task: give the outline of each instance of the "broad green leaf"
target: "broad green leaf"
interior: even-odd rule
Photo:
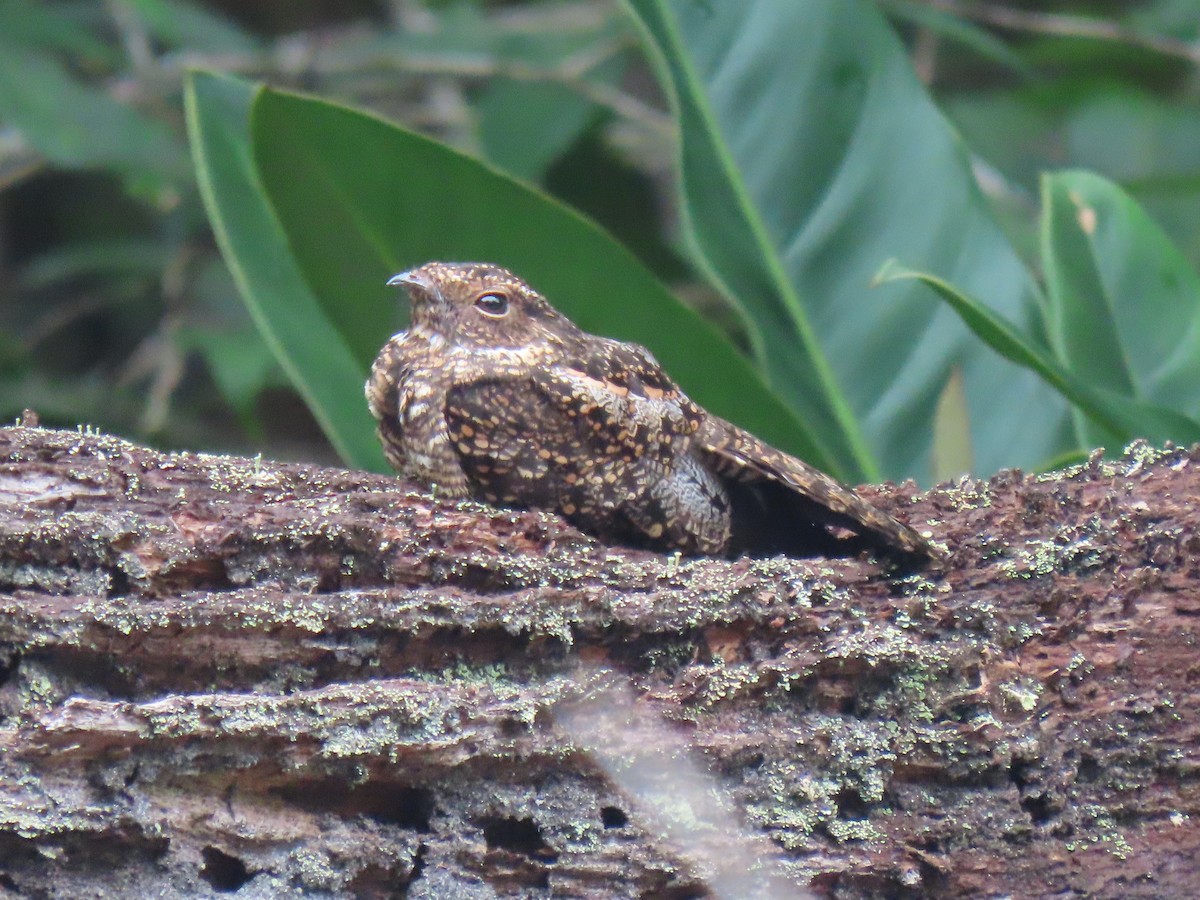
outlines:
[[[1090,383],[1071,372],[1007,321],[976,300],[938,277],[910,270],[889,261],[876,277],[880,283],[913,280],[932,288],[961,318],[977,337],[998,354],[1033,372],[1123,443],[1139,437],[1152,441],[1171,440],[1180,443],[1192,443],[1200,440],[1200,422],[1172,409],[1131,399]]]
[[[1172,239],[1194,266],[1200,265],[1200,120],[1193,100],[1185,94],[1166,97],[1118,85],[1105,74],[1086,78],[1035,82],[1014,90],[999,88],[955,92],[943,102],[970,146],[1000,171],[1020,203],[1022,219],[1032,221],[1027,212],[1035,203],[1041,172],[1057,168],[1091,169],[1121,184]]]
[[[1055,156],[1040,168],[1090,169],[1120,184],[1169,237],[1194,267],[1200,267],[1200,119],[1194,98],[1179,93],[1164,98],[1145,91],[1123,90],[1105,83],[1094,87],[1091,94],[1080,99],[1070,108],[1060,137],[1047,145]]]
[[[1056,96],[1047,100],[1044,82],[1034,82],[1012,90],[1003,90],[953,93],[942,102],[945,112],[968,146],[1004,174],[1010,182],[1023,187],[1029,208],[1037,203],[1036,191],[1040,173],[1051,166],[1050,154],[1056,150],[1057,129],[1061,127],[1059,105],[1064,101]],[[1016,133],[1026,135],[1025,141],[1013,141],[1010,137]]]
[[[740,47],[733,53],[730,44],[751,30],[742,30],[745,17],[754,15],[746,5],[689,5],[655,0],[630,0],[630,5],[650,37],[662,75],[671,88],[681,135],[681,167],[684,189],[684,208],[690,219],[690,235],[697,246],[699,261],[746,314],[757,356],[772,386],[808,422],[837,475],[851,481],[876,477],[880,470],[815,338],[809,318],[787,274],[763,214],[723,133],[704,81],[706,74],[719,81],[719,73],[705,70],[705,64],[727,60],[739,68],[737,75],[754,66],[759,47]],[[748,97],[735,89],[730,106],[746,105]]]
[[[264,195],[251,157],[249,119],[256,87],[237,79],[205,73],[193,73],[187,79],[185,96],[188,125],[199,184],[217,240],[252,317],[293,384],[298,389],[334,447],[348,464],[386,472],[387,468],[361,393],[368,366],[353,355],[324,309],[314,297],[292,257],[287,241]]]
[[[499,78],[491,80],[476,104],[480,135],[486,157],[490,162],[515,177],[532,182],[538,181],[546,170],[587,127],[598,120],[603,113],[601,108],[567,85],[551,81],[522,81]],[[624,60],[614,59],[608,61],[591,76],[599,83],[615,83],[625,68]]]
[[[877,458],[885,475],[929,477],[934,410],[951,367],[963,367],[976,463],[984,472],[1006,465],[1031,465],[1070,447],[1062,400],[1030,375],[984,351],[950,310],[930,304],[917,285],[893,284],[868,292],[871,277],[888,258],[901,257],[986,297],[996,311],[1032,329],[1039,314],[1036,287],[987,210],[960,142],[916,79],[906,55],[874,5],[863,0],[792,0],[786,3],[697,3],[690,0],[628,0],[660,56],[680,120],[683,200],[698,251],[749,317],[773,387],[827,438],[844,465],[869,475]]]
[[[18,129],[28,141],[51,161],[67,168],[113,166],[127,175],[142,177],[148,172],[162,179],[179,175],[183,165],[182,149],[165,125],[112,98],[107,92],[78,82],[51,56],[31,51],[0,36],[0,120]]]
[[[1200,415],[1200,277],[1141,207],[1116,185],[1090,172],[1068,171],[1045,177],[1046,271],[1053,306],[1050,318],[1060,326],[1056,337],[1066,364],[1075,375],[1118,392],[1183,411],[1192,416]]]
[[[1042,179],[1042,258],[1047,295],[1046,318],[1049,335],[1059,361],[1077,377],[1122,396],[1136,397],[1133,379],[1119,337],[1111,297],[1107,296],[1089,246],[1088,231],[1095,228],[1095,214],[1064,180],[1047,175]],[[1076,429],[1083,446],[1109,445],[1112,438],[1093,422],[1089,422],[1076,411]]]
[[[538,181],[546,168],[580,133],[597,116],[597,109],[562,84],[494,79],[476,105],[483,151],[489,161],[515,177],[532,182]]]
[[[482,147],[487,160],[512,175],[528,181],[538,181],[545,170],[604,110],[585,95],[585,86],[614,86],[627,68],[623,44],[625,24],[614,15],[604,20],[601,28],[589,27],[567,31],[556,29],[498,37],[497,54],[514,61],[500,71],[524,70],[524,77],[502,76],[487,80],[474,104]],[[582,70],[577,59],[587,60]]]
[[[585,330],[647,345],[696,401],[792,451],[817,455],[803,427],[769,393],[748,364],[714,330],[673,298],[634,257],[595,225],[554,200],[442,144],[366,114],[310,98],[265,89],[255,103],[252,124],[257,168],[296,257],[333,327],[361,365],[367,365],[401,320],[402,294],[384,284],[391,274],[431,259],[492,261],[517,271]]]
[[[120,59],[120,53],[107,45],[95,34],[78,8],[69,11],[55,5],[32,3],[27,0],[0,0],[0,33],[8,43],[29,48],[50,49],[70,52],[78,60],[116,65]]]

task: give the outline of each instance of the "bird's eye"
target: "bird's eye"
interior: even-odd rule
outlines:
[[[475,306],[484,314],[495,317],[501,317],[507,314],[509,310],[509,300],[504,294],[495,292],[488,292],[480,295],[475,302]]]

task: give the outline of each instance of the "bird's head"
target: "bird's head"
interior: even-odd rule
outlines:
[[[392,277],[387,284],[405,286],[411,298],[411,320],[414,327],[422,328],[453,344],[464,346],[520,348],[556,336],[565,336],[578,330],[536,291],[521,279],[502,267],[484,263],[450,263],[430,262]]]

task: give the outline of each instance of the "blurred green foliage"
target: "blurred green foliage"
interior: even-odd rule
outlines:
[[[1181,439],[1200,409],[1195,386],[1200,218],[1200,25],[1192,0],[1131,3],[812,0],[794,3],[717,4],[680,0],[545,2],[185,2],[181,0],[0,1],[0,416],[33,406],[50,425],[88,423],[165,446],[262,451],[267,456],[378,463],[357,387],[370,349],[404,321],[399,299],[381,286],[390,270],[463,249],[503,257],[590,329],[646,342],[698,399],[847,478],[954,475],[961,466],[1033,465],[1138,433]],[[366,107],[468,154],[456,158],[355,113],[218,78],[191,82],[192,151],[210,183],[199,187],[188,165],[183,96],[188,68],[207,69]],[[1121,408],[1119,420],[1070,410],[1052,385],[1000,357],[982,336],[1014,338],[1033,357],[1083,380]],[[554,220],[555,198],[596,219],[626,250]],[[889,257],[940,282],[946,304],[918,280],[892,278],[872,290],[870,280]],[[662,291],[665,283],[755,363],[764,382]],[[971,318],[973,308],[1000,317],[1000,332]],[[956,453],[932,453],[933,433]],[[495,170],[476,176],[472,156]]]

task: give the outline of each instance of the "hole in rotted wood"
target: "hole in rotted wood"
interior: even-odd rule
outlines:
[[[531,818],[495,817],[483,821],[484,839],[490,849],[502,849],[545,860],[553,861],[557,856],[544,841],[540,830]]]
[[[162,593],[206,590],[217,591],[227,590],[233,587],[225,561],[221,559],[209,558],[201,558],[182,562],[160,571],[153,578],[155,588]]]
[[[88,685],[90,691],[130,700],[138,692],[137,667],[125,666],[118,655],[77,647],[71,647],[63,645],[37,656],[37,663],[61,672],[69,672],[76,683]]]
[[[418,879],[424,871],[426,864],[425,860],[429,849],[425,843],[420,843],[414,856],[412,867],[409,874],[409,881],[410,883]]]
[[[0,657],[0,687],[7,683],[20,664],[20,654],[14,653],[11,655]]]
[[[868,804],[864,801],[858,791],[850,788],[844,788],[837,793],[834,798],[838,808],[840,818],[850,820],[864,820],[869,818],[870,809]]]
[[[499,729],[501,734],[506,737],[514,737],[529,733],[531,729],[530,724],[519,718],[503,718],[499,723]]]
[[[1030,784],[1030,764],[1026,761],[1015,757],[1011,762],[1009,768],[1009,777],[1013,784],[1021,791]]]
[[[123,569],[115,565],[106,567],[105,571],[109,579],[109,586],[107,592],[108,598],[116,598],[128,596],[131,591],[131,582],[129,576]]]
[[[1093,757],[1089,755],[1082,755],[1077,768],[1077,780],[1083,782],[1095,782],[1101,777],[1101,768],[1099,762]]]
[[[700,885],[690,884],[683,884],[643,892],[640,896],[640,900],[706,900],[712,896],[708,889]]]
[[[409,880],[400,872],[392,868],[375,864],[367,864],[345,885],[350,896],[371,898],[371,900],[403,900],[409,896]]]
[[[17,883],[12,877],[5,873],[0,872],[0,887],[19,896],[21,895],[20,889]]]
[[[38,865],[45,866],[45,858],[37,852],[37,842],[31,839],[22,838],[8,831],[0,831],[0,863],[12,871],[24,873],[29,871],[31,867]],[[4,875],[14,881],[10,875]],[[18,897],[26,895],[18,893]],[[18,890],[14,885],[13,890]]]
[[[363,867],[347,886],[354,897],[367,897],[373,900],[401,900],[409,896],[409,891],[412,885],[421,875],[426,865],[425,858],[429,849],[425,843],[420,843],[413,856],[411,866],[406,873],[401,870],[402,863],[398,861],[394,867],[375,864],[369,864]]]
[[[213,846],[208,846],[201,851],[204,862],[199,874],[207,882],[218,892],[235,892],[255,876],[240,858],[228,854]]]
[[[603,825],[606,829],[623,828],[628,824],[628,817],[626,813],[618,807],[612,806],[606,806],[601,808],[601,818]]]
[[[380,822],[394,824],[426,833],[431,831],[430,821],[434,810],[433,792],[427,789],[401,786],[384,786],[367,784],[355,789],[352,793],[362,792],[365,815]]]
[[[288,802],[309,810],[328,811],[343,817],[362,815],[381,823],[391,824],[425,833],[431,832],[431,819],[436,806],[433,790],[373,781],[350,787],[344,781],[331,779],[323,781],[306,781],[279,790],[278,795]]]
[[[1014,759],[1009,768],[1010,778],[1018,790],[1019,804],[1035,825],[1043,825],[1053,818],[1055,813],[1052,803],[1044,790],[1039,790],[1038,778],[1033,765],[1028,761],[1021,759]]]
[[[1044,825],[1054,817],[1054,810],[1050,800],[1044,793],[1020,798],[1020,804],[1030,817],[1032,823],[1036,825]]]

